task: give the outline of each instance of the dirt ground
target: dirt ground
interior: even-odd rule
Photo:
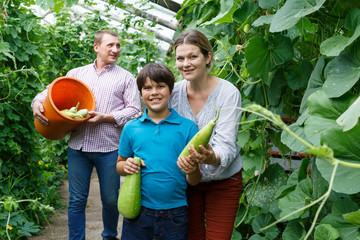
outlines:
[[[89,196],[87,205],[86,210],[86,240],[101,240],[102,225],[101,209],[102,209],[99,190],[99,183],[95,170],[92,176]],[[30,240],[67,240],[69,231],[68,232],[67,217],[67,207],[56,211],[55,215],[53,215],[50,221],[50,225],[46,225],[45,228],[41,233],[41,235],[28,238]],[[61,195],[64,202],[66,206],[69,198],[68,186],[68,182],[66,179],[61,187]],[[122,227],[122,218],[121,214],[119,218],[118,230],[119,234],[118,237],[120,238],[121,231]],[[121,177],[121,184],[123,181],[125,177]]]

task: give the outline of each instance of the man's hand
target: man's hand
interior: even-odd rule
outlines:
[[[35,101],[32,107],[33,114],[34,118],[38,120],[39,123],[45,126],[47,126],[49,125],[49,121],[48,120],[44,115],[44,108],[41,102],[39,101]]]
[[[110,123],[116,123],[115,118],[114,120],[113,115],[109,114],[99,113],[101,112],[90,111],[89,114],[91,115],[91,119],[90,117],[87,122],[90,123],[96,124],[101,123],[107,122]]]

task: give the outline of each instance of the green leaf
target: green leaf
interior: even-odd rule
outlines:
[[[0,42],[0,60],[7,60],[6,56],[7,57],[11,59],[15,62],[15,58],[12,53],[13,53],[10,48],[9,44],[6,42]],[[5,57],[3,56],[1,55],[5,55]]]
[[[302,239],[305,237],[306,233],[303,225],[302,225],[297,221],[293,220],[288,222],[282,236],[282,240],[289,240]]]
[[[241,233],[234,228],[233,231],[232,235],[231,240],[235,240],[242,239],[242,237]]]
[[[354,31],[353,35],[350,37],[339,35],[340,36],[335,36],[325,40],[325,41],[321,43],[320,48],[320,53],[327,56],[338,56],[345,48],[353,43],[360,35],[360,9],[353,9],[347,16],[345,21],[347,22],[346,26],[350,29]]]
[[[267,129],[269,137],[271,141],[279,150],[281,154],[285,154],[289,152],[290,150],[286,145],[281,142],[281,132],[276,131],[271,129]]]
[[[326,145],[333,150],[335,158],[347,162],[353,162],[360,163],[360,143],[357,138],[360,134],[360,126],[359,124],[347,132],[343,132],[341,127],[337,125],[336,120],[355,100],[356,96],[357,95],[347,94],[339,98],[329,99],[322,90],[312,94],[308,99],[308,106],[309,116],[305,123],[305,131],[308,138],[317,146],[324,146]],[[356,169],[340,165],[339,164],[335,177],[334,184],[332,189],[337,192],[350,194],[360,192],[360,185],[354,183],[360,180],[360,172]],[[333,169],[333,165],[324,159],[317,158],[316,163],[319,170],[324,178],[328,181],[330,180]],[[329,159],[326,154],[322,156]]]
[[[282,69],[278,69],[271,72],[268,74],[275,74],[272,78],[268,78],[267,82],[271,82],[270,87],[266,85],[265,87],[266,91],[266,94],[268,98],[268,103],[272,106],[278,106],[282,95],[282,90],[287,87],[285,75],[284,71]]]
[[[338,231],[333,227],[329,224],[321,224],[315,228],[315,234],[314,236],[316,240],[336,240],[340,235]]]
[[[289,132],[283,131],[281,135],[281,139],[282,143],[286,144],[291,150],[298,152],[304,152],[307,148],[304,144],[300,142],[288,133]],[[289,126],[289,129],[297,135],[303,139],[306,140],[307,138],[305,134],[304,127],[299,126],[299,124],[297,123],[293,123],[293,124]]]
[[[272,20],[270,28],[270,32],[279,32],[283,31],[292,27],[302,18],[320,9],[326,0],[287,0],[285,4],[277,11]]]
[[[220,12],[215,18],[210,21],[204,23],[204,25],[217,24],[228,23],[232,23],[233,21],[233,15],[237,7],[240,0],[221,0],[220,4],[221,6]]]
[[[348,222],[358,226],[360,227],[360,209],[354,212],[351,212],[343,214],[344,219]]]
[[[360,236],[359,229],[358,227],[344,220],[343,215],[344,214],[351,212],[357,211],[360,207],[358,206],[348,198],[345,199],[339,199],[334,201],[332,208],[332,212],[323,218],[320,223],[323,224],[328,224],[335,228],[339,232],[340,236],[340,239],[350,239],[354,239]]]
[[[335,157],[342,160],[360,163],[360,141],[358,141],[360,132],[360,124],[355,127],[347,132],[343,132],[341,128],[332,128],[324,131],[321,137],[321,141],[322,145],[326,144],[329,147],[333,149]]]
[[[272,38],[267,41],[262,38],[258,37],[254,37],[246,48],[245,51],[245,57],[247,62],[248,70],[252,77],[258,77],[262,76],[263,79],[267,79],[267,74],[276,66],[281,65],[290,60],[293,56],[293,46],[290,39],[282,35],[277,34]],[[271,82],[264,82],[270,87]]]
[[[271,227],[271,228],[264,230],[266,231],[261,231],[261,228],[263,228],[270,224],[274,221],[274,219],[271,214],[263,214],[256,217],[255,218],[252,224],[252,227],[255,233],[259,234],[263,234],[265,235],[265,239],[275,239],[278,234],[279,234],[279,230],[276,226],[276,225]]]
[[[323,133],[322,142],[326,141],[329,146],[334,150],[335,157],[340,160],[347,162],[351,162],[360,163],[360,142],[358,141],[358,137],[360,134],[360,125],[357,125],[356,127],[344,133],[341,129],[330,129]],[[359,169],[345,166],[339,164],[337,171],[335,175],[334,183],[332,189],[337,192],[341,193],[352,194],[360,192],[360,186],[356,183],[360,182],[360,173]],[[333,169],[333,165],[322,159],[317,159],[316,162],[317,165],[324,178],[328,181],[330,180]]]
[[[279,207],[282,211],[280,215],[282,217],[283,217],[305,206],[310,202],[313,200],[312,197],[312,183],[310,179],[311,178],[308,178],[303,180],[298,184],[293,192],[291,192],[284,197],[279,200]],[[290,220],[295,219],[301,216],[306,213],[309,209],[306,209],[301,212],[295,214],[287,218],[287,220]]]
[[[237,145],[241,147],[242,149],[249,140],[250,138],[250,132],[248,131],[244,131],[240,132],[239,130],[238,135]]]
[[[214,2],[208,2],[210,3],[206,4],[204,10],[203,8],[202,14],[198,20],[197,18],[197,24],[199,25],[209,20],[209,18],[211,18],[218,12],[218,8],[217,4],[214,4]]]
[[[360,77],[360,41],[358,41],[353,45],[352,45],[349,51],[345,51],[335,58],[328,63],[326,67],[324,72],[326,80],[323,86],[323,89],[327,96],[331,98],[341,96],[351,89],[358,81]]]
[[[309,79],[310,76],[313,69],[311,63],[307,61],[303,61],[300,66],[294,66],[291,70],[287,79],[288,85],[291,89],[296,90],[297,90],[303,87],[308,83]]]
[[[298,171],[298,182],[302,181],[302,180],[306,179],[308,171],[309,163],[309,158],[303,158],[301,162],[301,164],[298,170],[295,171]]]
[[[255,2],[256,1],[248,0],[247,1],[243,1],[240,8],[237,9],[234,13],[233,18],[234,22],[242,24],[250,17],[251,17],[253,13],[257,10],[258,6]]]
[[[263,15],[265,16],[261,16],[252,23],[253,28],[254,27],[258,27],[261,26],[265,24],[270,24],[274,16],[275,15]]]
[[[32,236],[32,233],[36,233],[41,231],[40,230],[39,226],[36,225],[32,222],[25,222],[24,226],[21,226],[19,230],[19,231],[23,236],[27,236],[28,237]]]
[[[305,122],[305,132],[307,139],[315,145],[320,146],[320,140],[322,132],[332,128],[340,128],[335,120],[349,107],[355,96],[348,94],[340,98],[332,99],[328,98],[323,91],[317,91],[308,97],[308,110],[309,116]]]
[[[348,30],[353,32],[356,31],[356,30],[360,24],[360,9],[355,7],[356,8],[351,9],[347,16],[346,17],[345,22],[345,26]],[[359,3],[358,4],[359,6]]]
[[[287,179],[287,176],[283,168],[278,164],[271,164],[264,172],[261,177],[263,179],[258,182],[253,199],[250,206],[257,206],[265,209],[269,209],[273,201],[275,201],[275,194],[278,188],[286,183]],[[254,190],[256,186],[252,185],[246,189],[245,193],[248,201],[249,201]],[[264,177],[267,177],[265,182]]]
[[[322,42],[320,46],[320,52],[322,55],[329,56],[338,56],[348,45],[352,43],[351,41],[349,44],[349,38],[345,36],[336,36],[329,38]]]
[[[360,97],[358,97],[356,101],[342,114],[336,119],[336,121],[339,125],[343,127],[343,131],[347,131],[353,128],[358,122],[358,120],[360,116]]]
[[[312,73],[309,79],[306,91],[305,92],[302,99],[300,109],[300,113],[303,113],[307,107],[307,98],[313,93],[317,91],[322,89],[323,83],[324,81],[322,77],[322,73],[325,65],[325,61],[323,56],[321,56],[318,60]]]
[[[266,240],[266,238],[261,236],[258,234],[254,234],[248,239],[251,240]]]
[[[264,9],[268,9],[275,8],[277,9],[279,4],[282,0],[259,0],[259,6]]]
[[[315,163],[315,159],[313,157],[312,164],[312,170],[311,175],[313,182],[313,195],[314,199],[317,199],[323,195],[328,189],[329,185],[327,181],[323,178]]]
[[[58,13],[64,5],[64,0],[54,0],[54,12]]]
[[[255,170],[260,171],[262,155],[262,150],[260,149],[255,149],[257,150],[250,151],[242,155],[243,163],[243,168],[245,171],[252,170],[251,176],[253,176]]]

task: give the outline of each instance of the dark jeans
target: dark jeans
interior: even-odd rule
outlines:
[[[70,195],[69,200],[68,214],[69,236],[69,240],[85,240],[85,210],[89,191],[91,174],[95,165],[99,179],[101,200],[103,205],[102,212],[103,227],[102,236],[105,239],[110,239],[117,236],[118,217],[119,215],[117,208],[117,201],[120,184],[120,176],[116,173],[117,154],[117,150],[109,153],[93,153],[80,151],[69,148],[68,151],[68,164],[69,186]]]
[[[134,219],[130,219],[124,218],[121,239],[124,240],[154,240],[152,239],[161,240],[187,240],[187,226],[188,220],[187,207],[185,206],[172,209],[164,210],[155,210],[147,208],[142,206],[139,216]]]

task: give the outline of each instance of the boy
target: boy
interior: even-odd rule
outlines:
[[[188,169],[185,174],[177,165],[177,158],[186,145],[197,132],[197,128],[194,122],[182,117],[168,106],[174,85],[174,77],[171,71],[163,64],[152,63],[145,66],[140,72],[137,78],[137,85],[143,100],[147,108],[142,116],[127,123],[124,128],[120,139],[119,154],[116,169],[120,175],[132,174],[137,173],[140,167],[132,158],[139,156],[142,160],[141,181],[142,207],[139,216],[134,219],[123,219],[122,240],[155,239],[187,239],[187,214],[186,189],[187,184],[196,185],[200,181],[202,174],[198,163],[187,159]]]

